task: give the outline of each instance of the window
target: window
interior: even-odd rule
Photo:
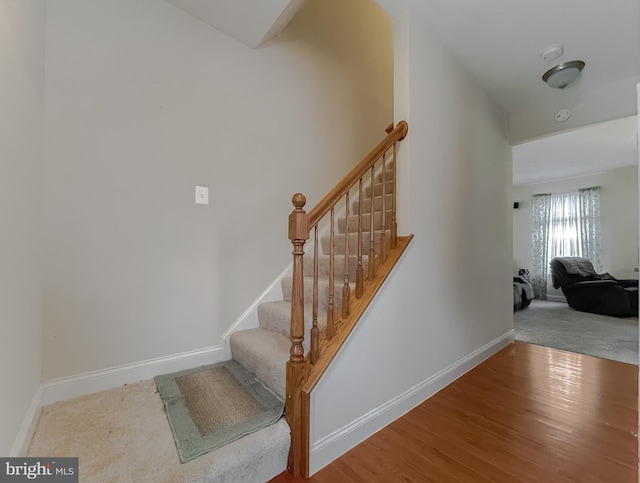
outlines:
[[[551,200],[550,215],[547,246],[547,259],[550,260],[557,256],[566,256],[578,257],[583,256],[581,240],[580,219],[579,196],[577,192],[573,193],[552,195]]]
[[[546,299],[549,260],[557,256],[579,256],[587,258],[592,262],[596,271],[601,271],[600,204],[599,187],[579,189],[577,192],[564,194],[537,194],[533,196],[532,207],[532,259],[531,282],[537,298]]]

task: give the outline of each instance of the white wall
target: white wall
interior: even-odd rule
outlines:
[[[44,380],[220,344],[219,337],[291,260],[286,224],[292,193],[303,191],[311,208],[381,137],[393,116],[392,22],[372,0],[311,0],[279,37],[253,51],[170,5],[156,0],[58,0],[50,2],[47,21],[46,138],[44,202],[45,206],[44,323]],[[210,187],[210,206],[194,205],[194,185]]]
[[[2,392],[0,399],[0,455],[8,455],[40,383],[41,251],[42,125],[43,106],[45,5],[43,0],[0,0],[0,218],[2,225],[0,232],[0,385]]]
[[[513,186],[513,200],[519,202],[519,208],[513,211],[513,270],[516,274],[519,268],[531,268],[531,232],[532,228],[531,211],[532,195],[539,193],[565,193],[592,186],[601,186],[601,223],[603,271],[609,273],[618,278],[638,278],[638,273],[633,271],[638,265],[638,170],[637,166],[609,170],[603,173],[524,185]],[[549,285],[549,295],[563,297],[561,290],[555,290]]]
[[[415,238],[346,344],[312,394],[312,467],[314,471],[438,389],[447,378],[458,375],[456,363],[478,363],[470,355],[485,355],[476,352],[497,339],[505,343],[512,335],[511,238],[511,148],[506,139],[506,116],[496,108],[488,96],[431,36],[420,19],[411,12],[406,12],[395,20],[395,117],[409,120],[409,133],[399,150],[399,234],[415,233]]]
[[[553,134],[559,131],[554,115],[561,106],[571,109],[572,115],[568,120],[562,123],[562,130],[570,130],[590,125],[594,123],[612,120],[635,115],[636,111],[635,91],[632,87],[636,81],[633,77],[615,81],[585,93],[577,90],[566,89],[562,94],[563,100],[561,105],[556,101],[538,105],[522,111],[512,113],[509,119],[510,142],[514,145]]]

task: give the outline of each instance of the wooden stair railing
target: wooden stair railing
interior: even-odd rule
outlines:
[[[309,438],[310,392],[322,376],[393,266],[412,237],[398,237],[396,215],[396,144],[405,138],[408,132],[408,124],[401,120],[394,128],[392,123],[386,130],[387,136],[307,214],[304,209],[306,197],[298,192],[292,199],[294,209],[288,219],[288,235],[293,245],[293,276],[291,300],[290,358],[287,363],[285,417],[291,429],[291,446],[288,469],[294,476],[309,477]],[[321,333],[318,326],[318,258],[319,224],[329,215],[329,280],[326,329]],[[342,255],[335,255],[334,224],[337,204],[343,200],[345,213],[344,242],[344,275],[342,289],[342,309],[338,317],[335,311],[335,258]],[[313,261],[312,320],[309,354],[304,353],[304,247],[313,230]],[[351,297],[350,274],[350,198],[352,190],[358,192],[357,229],[357,264],[355,274],[355,300]],[[368,181],[371,198],[369,214],[368,274],[365,281],[363,263],[363,188]],[[382,173],[380,234],[377,251],[375,240],[375,178],[377,164]],[[387,220],[387,169],[389,158],[392,164],[391,220]]]

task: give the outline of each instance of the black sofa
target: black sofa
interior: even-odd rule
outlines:
[[[514,312],[518,310],[523,309],[529,306],[534,297],[533,289],[529,283],[523,277],[519,276],[513,276],[513,308]]]
[[[638,280],[618,280],[606,273],[597,275],[592,264],[588,259],[579,257],[554,257],[550,263],[553,288],[561,288],[567,300],[569,306],[580,311],[616,317],[638,316]]]

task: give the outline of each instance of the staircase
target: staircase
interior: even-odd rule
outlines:
[[[296,475],[308,476],[308,400],[305,414],[300,403],[307,382],[307,396],[343,343],[366,307],[408,243],[410,238],[395,240],[395,192],[395,142],[406,135],[406,122],[401,131],[390,129],[389,134],[372,152],[365,170],[367,176],[359,175],[356,183],[344,182],[358,170],[363,171],[364,159],[336,189],[343,204],[328,203],[331,193],[319,205],[326,204],[330,220],[320,224],[323,213],[313,222],[314,213],[307,215],[302,209],[305,197],[296,194],[293,201],[296,208],[290,217],[290,237],[294,246],[294,266],[292,275],[281,279],[283,300],[259,304],[257,310],[260,327],[233,333],[230,339],[232,358],[251,372],[266,386],[286,402],[286,418],[227,446],[244,444],[242,451],[251,457],[236,457],[237,475],[250,475],[250,481],[266,481],[287,470]],[[305,231],[296,230],[295,223],[305,219],[306,234],[313,232],[314,237],[304,256],[299,248],[304,245],[304,238],[292,238],[292,234],[305,237]],[[228,467],[218,481],[233,481]],[[292,371],[299,375],[292,378]]]
[[[231,347],[233,359],[255,374],[257,378],[284,399],[286,378],[286,362],[289,358],[291,343],[290,339],[292,276],[284,277],[281,283],[284,300],[264,303],[258,306],[259,328],[235,332],[231,337]],[[321,332],[325,330],[329,305],[330,233],[321,236],[321,254],[318,261],[318,327]],[[334,251],[335,259],[334,274],[335,286],[342,288],[344,276],[345,230],[347,224],[344,216],[338,219],[338,236],[334,236]],[[305,323],[305,335],[303,344],[305,352],[309,350],[312,319],[313,277],[304,277]],[[350,232],[351,237],[349,263],[350,280],[356,280],[356,271],[358,258],[356,254],[357,232],[357,224],[352,222]],[[374,251],[379,252],[382,207],[381,196],[376,196],[374,202],[376,209],[374,219]],[[334,310],[339,314],[342,309],[342,290],[336,290],[334,297]],[[304,256],[304,273],[313,273],[313,256]],[[369,252],[369,231],[365,231],[362,237],[363,252]],[[371,204],[370,190],[367,190],[363,205],[365,211]],[[363,255],[362,264],[366,273],[368,267],[368,255]],[[381,174],[379,174],[375,186],[377,190],[381,185]],[[353,210],[357,212],[359,204],[357,200],[352,203]],[[356,291],[354,281],[350,285],[352,291]],[[389,240],[390,230],[386,230],[386,239]],[[367,215],[366,228],[368,230],[369,223]],[[393,172],[388,169],[389,176]]]
[[[235,332],[230,339],[232,358],[254,374],[265,385],[284,400],[286,393],[286,364],[289,359],[291,344],[290,336],[291,314],[291,298],[293,279],[290,275],[281,281],[284,300],[264,303],[258,306],[259,328]],[[318,260],[318,306],[319,310],[317,324],[320,331],[325,331],[329,304],[329,295],[330,249],[331,237],[329,233],[320,236],[322,253]],[[335,259],[334,274],[335,286],[342,288],[344,276],[344,265],[346,217],[337,218],[338,233],[334,238],[334,251]],[[382,173],[378,173],[373,191],[379,195],[374,198],[374,251],[379,254],[382,218]],[[309,350],[312,321],[313,277],[305,277],[304,283],[305,319],[305,335],[303,344],[305,351]],[[350,223],[350,254],[348,258],[350,279],[356,280],[357,256],[357,222]],[[369,252],[369,241],[370,213],[362,221],[367,231],[363,232],[362,241],[363,252]],[[279,473],[287,469],[287,458],[282,459],[282,449],[274,445],[272,459],[279,459]],[[342,313],[342,290],[335,290],[334,309],[336,313]],[[367,188],[363,202],[363,211],[370,211],[372,202],[371,189]],[[313,273],[313,256],[304,256],[304,273]],[[362,255],[362,265],[366,274],[368,268],[368,255]],[[360,201],[352,201],[352,212],[358,213]],[[391,207],[391,185],[387,191],[387,206]],[[393,173],[391,164],[385,174],[386,179],[390,180]],[[386,230],[386,239],[389,240],[391,230]],[[355,292],[355,282],[349,284]],[[387,217],[391,219],[391,209]],[[280,424],[287,424],[281,420]]]

